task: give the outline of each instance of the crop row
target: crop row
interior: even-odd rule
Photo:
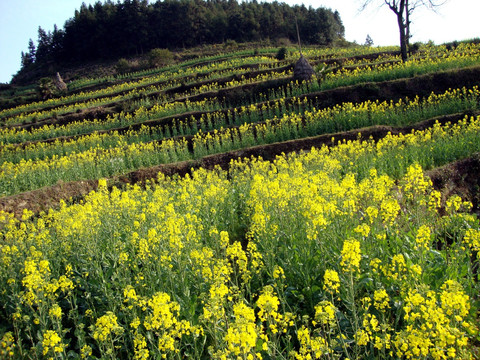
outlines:
[[[471,206],[457,197],[442,199],[418,163],[449,161],[443,157],[460,155],[457,151],[478,151],[479,118],[452,125],[374,141],[354,141],[279,158],[272,163],[256,159],[233,162],[229,172],[198,170],[183,178],[159,178],[144,189],[136,185],[122,191],[113,187],[109,192],[105,179],[82,203],[66,205],[32,220],[26,211],[21,222],[6,213],[0,214],[0,253],[1,351],[14,358],[75,357],[111,359],[144,358],[246,359],[279,358],[297,359],[326,357],[335,358],[470,358],[478,324],[477,305],[480,237],[479,220],[467,213]]]
[[[392,63],[387,67],[381,67],[375,76],[367,71],[373,69],[360,67],[348,70],[328,74],[329,81],[320,90],[351,84],[351,80],[346,82],[341,79],[350,78],[353,74],[355,83],[363,81],[378,81],[401,77],[405,77],[433,71],[463,67],[478,63],[478,45],[465,45],[451,51],[440,49],[436,52],[427,52],[415,61],[404,64]],[[76,102],[101,96],[111,96],[121,91],[128,98],[137,93],[147,95],[153,92],[163,91],[178,86],[175,79],[178,75],[167,72],[152,78],[145,78],[135,82],[121,84],[87,93],[74,94],[66,98],[48,100],[42,104],[53,105],[49,102],[54,102],[60,105],[65,102],[72,103],[56,109],[50,109],[44,113],[26,114],[4,119],[6,124],[21,123],[34,118],[44,118],[50,116],[54,111],[57,115],[75,109],[89,107]],[[8,109],[0,112],[0,117],[11,116],[14,109]],[[192,69],[178,72],[181,76],[185,76],[185,71],[191,74],[198,74],[199,69]],[[213,85],[215,77],[220,77],[233,72],[231,70],[215,76],[215,71],[211,79]],[[362,59],[349,63],[350,68],[356,64],[361,65]],[[219,66],[223,69],[231,67],[231,61]],[[333,82],[332,74],[337,74],[335,80]],[[391,70],[395,70],[391,75],[387,75]],[[157,84],[162,81],[166,83],[162,85]],[[240,76],[237,71],[233,70],[234,73]],[[263,61],[269,61],[266,57]],[[384,58],[380,55],[379,60]]]
[[[39,113],[42,107],[49,107],[48,113],[53,111],[62,112],[62,110],[57,108],[51,108],[57,106],[66,107],[74,105],[80,106],[81,102],[100,97],[109,97],[150,86],[154,85],[158,88],[168,89],[179,85],[180,82],[189,82],[187,80],[195,79],[201,73],[208,71],[208,75],[203,80],[225,77],[234,74],[241,73],[242,69],[236,69],[236,67],[251,64],[259,64],[261,69],[275,68],[275,63],[271,58],[261,57],[252,57],[244,59],[235,59],[217,64],[205,66],[183,69],[179,69],[175,72],[166,71],[156,76],[146,77],[136,81],[123,83],[97,90],[88,92],[82,92],[58,98],[50,99],[42,102],[32,103],[13,109],[8,109],[0,112],[0,117],[8,118],[16,113],[27,115],[25,112],[30,110],[27,108],[36,109]],[[7,124],[10,121],[6,120]]]
[[[231,63],[233,68],[251,64],[256,64],[254,58],[268,59],[273,50],[266,48],[261,48],[256,55],[251,52],[235,55],[235,53],[228,53],[228,56],[213,56],[184,61],[178,64],[170,65],[149,69],[103,77],[87,78],[80,78],[69,83],[69,91],[78,91],[85,87],[96,86],[106,83],[125,82],[127,81],[132,82],[137,79],[142,80],[165,73],[173,74],[187,70],[188,72],[195,73],[189,69],[194,68],[199,72],[205,73],[211,70],[226,68],[223,64]],[[268,62],[272,62],[271,57]]]
[[[90,135],[66,141],[42,142],[22,146],[18,144],[4,145],[0,152],[0,163],[9,162],[17,163],[21,160],[38,160],[56,155],[62,156],[96,147],[108,148],[123,143],[145,142],[180,136],[196,135],[200,129],[203,132],[229,127],[256,123],[262,121],[274,128],[290,122],[294,124],[298,123],[298,115],[303,114],[300,126],[296,131],[300,137],[351,130],[357,128],[376,125],[404,126],[437,116],[477,110],[479,106],[480,89],[476,86],[470,89],[449,90],[442,94],[431,94],[428,98],[421,100],[417,97],[412,100],[407,99],[396,102],[374,102],[368,101],[359,104],[347,103],[320,110],[315,109],[316,99],[298,98],[282,99],[257,106],[253,105],[222,111],[213,111],[198,113],[182,120],[173,118],[169,124],[157,126],[143,126],[137,131],[123,129],[122,134],[115,132]],[[181,103],[180,105],[189,110],[201,109],[206,110],[216,104],[205,101],[197,103]],[[139,108],[132,117],[146,121],[151,117],[158,116],[158,112]],[[122,125],[128,125],[130,117],[127,115]],[[158,106],[159,112],[170,110]],[[108,119],[114,127],[114,118]],[[277,141],[290,140],[285,138],[278,138]],[[171,102],[174,114],[177,109]],[[107,124],[103,123],[102,129],[108,128]],[[23,137],[22,141],[32,139]],[[22,131],[22,135],[31,133]],[[288,120],[292,117],[296,120]]]
[[[177,88],[179,86],[175,81],[171,80],[161,85],[152,85],[145,87],[136,87],[125,93],[111,97],[100,97],[87,101],[64,106],[51,110],[40,112],[35,112],[24,115],[20,115],[10,118],[5,118],[5,125],[16,125],[35,122],[55,116],[66,114],[71,112],[102,105],[113,105],[120,101],[123,102],[130,99],[137,99],[149,96],[157,96],[164,93],[169,90]],[[175,101],[176,98],[184,98],[189,96],[198,95],[204,92],[211,91],[217,91],[221,89],[230,88],[251,83],[262,82],[273,79],[282,78],[291,75],[291,72],[282,71],[276,72],[274,68],[273,71],[261,72],[257,75],[252,77],[243,75],[239,76],[239,81],[234,78],[230,81],[214,82],[206,82],[195,87],[191,87],[188,91],[174,94],[170,97],[169,101]]]
[[[340,71],[343,75],[328,74],[322,82],[314,82],[305,88],[305,84],[299,84],[295,82],[290,83],[283,87],[280,92],[273,89],[268,90],[266,96],[260,100],[282,98],[288,90],[288,96],[301,96],[305,91],[312,92],[325,90],[341,86],[356,84],[360,82],[389,80],[406,77],[412,77],[419,74],[434,72],[440,70],[464,67],[474,64],[478,64],[478,54],[474,56],[447,57],[441,61],[425,59],[419,62],[413,61],[406,64],[401,63],[375,68],[365,67],[347,71]],[[231,81],[220,84],[214,83],[207,83],[197,88],[191,88],[188,92],[176,94],[169,102],[175,102],[175,98],[183,98],[198,95],[207,92],[215,92],[221,89],[230,89],[254,82],[263,81],[285,75],[274,73],[261,74],[256,77]],[[134,90],[122,97],[122,101],[131,98],[135,98],[162,93],[157,87],[153,86],[139,91]],[[118,97],[93,100],[89,106],[114,103],[120,99]],[[136,121],[140,122],[146,118],[158,115],[158,106],[153,106],[152,116],[142,117]],[[72,107],[65,107],[62,112],[71,111],[78,108],[76,104]],[[14,134],[16,130],[3,129],[3,133]],[[150,98],[139,102],[146,105],[151,103]],[[27,116],[33,119],[37,119],[39,115],[35,113]],[[14,121],[26,121],[28,118],[16,117]],[[253,95],[253,101],[258,101],[257,96]],[[172,105],[164,105],[171,111]],[[121,119],[122,124],[125,124],[125,119]],[[118,118],[122,118],[122,114],[118,114]],[[84,104],[77,104],[81,108]],[[43,116],[50,116],[49,112]],[[51,129],[51,126],[45,128]]]
[[[475,87],[471,89],[451,90],[439,95],[433,94],[426,99],[401,100],[397,102],[366,102],[358,104],[347,103],[332,108],[317,110],[308,110],[307,98],[292,101],[289,107],[294,109],[286,113],[287,107],[284,101],[273,103],[271,107],[243,107],[230,112],[209,113],[191,121],[173,121],[171,126],[142,127],[137,131],[130,130],[121,135],[117,132],[101,134],[97,133],[68,141],[42,142],[24,146],[5,145],[0,152],[2,163],[0,170],[0,187],[5,195],[54,184],[59,180],[68,181],[83,179],[91,179],[118,174],[144,167],[182,160],[197,159],[211,154],[229,151],[251,146],[355,129],[379,124],[397,126],[411,125],[422,120],[442,115],[478,109],[479,89]],[[185,139],[169,139],[171,135],[180,136],[190,135],[191,146],[189,151]],[[262,123],[257,123],[263,116],[276,115]],[[227,125],[235,127],[222,128]],[[282,117],[276,116],[283,113]]]
[[[56,126],[52,124],[47,124],[43,126],[29,130],[22,128],[5,128],[0,130],[0,142],[3,144],[14,144],[29,141],[33,141],[44,140],[64,136],[73,136],[85,134],[96,131],[108,130],[141,123],[152,119],[165,117],[195,111],[208,111],[220,109],[220,104],[215,98],[207,100],[191,102],[188,100],[180,102],[172,102],[161,104],[155,104],[147,109],[143,106],[139,106],[133,113],[126,113],[122,112],[107,116],[105,120],[98,120],[98,119],[78,121],[72,122],[64,125]]]
[[[173,73],[179,69],[196,67],[209,65],[214,69],[219,67],[221,63],[229,61],[232,58],[242,62],[236,66],[251,64],[250,60],[252,57],[252,50],[244,50],[235,52],[221,53],[211,56],[201,57],[181,62],[180,64],[172,65],[160,68],[151,69],[114,76],[75,80],[68,86],[73,90],[87,86],[98,85],[107,82],[124,79],[129,80],[156,75],[167,71]],[[338,48],[312,49],[308,47],[304,49],[304,54],[309,57],[313,57],[317,59],[327,59],[334,58],[358,56],[374,54],[378,52],[389,52],[396,51],[397,47],[381,47],[371,48],[367,47],[349,48]],[[259,48],[255,51],[260,55],[266,56],[275,54],[278,48]],[[297,55],[297,49],[293,48],[287,48],[287,60],[293,61]],[[205,68],[200,72],[208,72],[210,68]]]

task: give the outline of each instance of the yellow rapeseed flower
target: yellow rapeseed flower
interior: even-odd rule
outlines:
[[[349,240],[345,240],[343,246],[341,253],[341,260],[340,264],[345,272],[352,272],[359,271],[361,257],[360,242],[356,240],[351,239]]]
[[[54,331],[52,330],[46,330],[43,335],[42,345],[43,349],[43,355],[47,355],[49,353],[53,354],[55,356],[56,353],[60,353],[64,351],[65,347],[60,336]]]
[[[338,273],[334,270],[328,269],[325,270],[324,278],[324,282],[323,289],[328,292],[332,294],[338,293],[340,286],[340,281]]]
[[[99,318],[97,320],[93,328],[92,337],[99,342],[103,342],[110,338],[111,334],[118,335],[123,334],[123,328],[118,324],[117,320],[117,316],[111,311],[107,311],[107,313]]]

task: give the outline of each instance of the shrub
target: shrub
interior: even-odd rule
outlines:
[[[130,71],[131,67],[130,63],[124,58],[120,58],[122,59],[119,59],[115,66],[115,68],[116,72],[120,74],[122,73],[126,73]]]
[[[287,53],[287,49],[285,47],[281,47],[278,51],[276,55],[276,59],[279,60],[285,60]]]
[[[148,56],[149,64],[152,67],[160,67],[165,66],[169,64],[173,61],[174,57],[173,53],[170,50],[166,49],[160,49],[159,48],[151,50]]]
[[[56,89],[52,79],[48,77],[44,77],[39,80],[37,88],[37,91],[41,98],[45,100],[54,97],[56,94]]]
[[[291,46],[292,44],[292,43],[289,38],[283,37],[276,40],[277,47],[278,46]]]
[[[229,39],[227,39],[224,44],[224,48],[234,49],[238,48],[238,44],[235,40]]]
[[[413,44],[411,44],[409,48],[410,54],[414,54],[418,52],[422,45],[420,42],[416,42]]]

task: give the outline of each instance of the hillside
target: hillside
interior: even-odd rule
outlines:
[[[168,65],[112,76],[73,79],[63,95],[0,110],[0,300],[0,359],[75,358],[105,359],[190,358],[196,359],[417,358],[469,358],[478,356],[480,223],[478,218],[480,194],[480,44],[464,42],[449,46],[421,45],[408,62],[402,62],[397,48],[364,47],[336,48],[305,46],[303,53],[317,73],[310,82],[295,80],[293,71],[299,56],[295,48],[288,48],[285,60],[277,60],[277,47],[226,49],[204,46],[205,56],[178,59]],[[9,99],[28,96],[30,87],[8,89]]]
[[[237,0],[217,0],[213,1],[191,0],[177,0],[159,1],[149,4],[147,0],[125,0],[114,3],[109,1],[88,6],[83,4],[65,24],[62,28],[55,26],[52,32],[39,28],[37,41],[30,40],[27,53],[22,53],[22,68],[12,81],[17,84],[24,84],[40,74],[52,75],[70,65],[76,65],[91,61],[108,60],[147,54],[152,49],[180,50],[205,45],[224,43],[271,41],[275,43],[280,40],[296,42],[297,36],[295,23],[299,24],[301,40],[306,44],[329,45],[344,38],[344,29],[339,13],[320,7],[290,6],[284,3],[250,2],[237,2]]]

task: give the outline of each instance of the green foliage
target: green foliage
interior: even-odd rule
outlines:
[[[388,359],[390,351],[401,354],[410,349],[401,344],[425,344],[425,351],[443,354],[453,348],[461,359],[468,359],[477,330],[475,297],[479,290],[475,272],[479,261],[475,254],[480,236],[478,219],[467,213],[469,205],[457,197],[448,198],[444,216],[438,210],[440,198],[418,164],[408,166],[397,181],[383,173],[373,161],[368,162],[367,177],[357,178],[349,165],[357,152],[349,152],[346,143],[337,157],[325,149],[279,157],[274,164],[258,159],[236,161],[230,171],[197,169],[190,176],[171,178],[160,176],[155,184],[108,189],[106,179],[98,180],[98,189],[77,204],[61,204],[57,210],[32,218],[33,213],[25,210],[22,221],[2,212],[0,234],[6,240],[0,253],[0,299],[7,310],[0,313],[0,320],[9,327],[0,329],[1,350],[12,349],[13,359],[38,358],[48,353],[59,358],[79,358],[79,354],[105,359],[133,359],[141,351],[160,359],[165,352],[160,346],[166,338],[171,346],[168,358],[212,359],[212,351],[258,353],[267,359],[268,351],[278,354],[274,358],[293,358],[292,353],[315,354],[310,345],[322,346],[335,358],[359,358]],[[241,348],[230,336],[232,327],[245,339]],[[449,234],[449,246],[442,246],[445,229]],[[265,338],[261,347],[247,340]],[[456,348],[446,345],[443,334],[447,335]],[[245,248],[237,239],[247,239]],[[345,346],[338,346],[338,339],[343,339]]]
[[[122,58],[118,60],[115,66],[115,69],[118,74],[122,74],[126,73],[130,71],[132,67],[130,63],[124,58]]]
[[[235,40],[231,39],[227,39],[224,44],[224,48],[232,50],[238,48],[238,44]]]
[[[166,49],[158,49],[158,48],[150,51],[148,55],[148,59],[150,67],[162,67],[168,65],[172,63],[174,59],[174,55],[170,50]]]
[[[409,48],[409,50],[410,54],[414,54],[418,52],[420,49],[422,45],[420,42],[415,42],[415,43],[410,45]]]
[[[41,78],[38,83],[38,87],[37,90],[42,99],[49,99],[55,96],[57,92],[54,84],[52,79],[48,77],[44,77],[46,78]]]
[[[323,46],[343,37],[344,29],[338,14],[324,8],[304,8],[277,3],[244,2],[240,5],[238,0],[219,1],[177,0],[152,2],[125,0],[116,2],[110,1],[104,3],[98,2],[94,6],[83,4],[67,22],[64,29],[55,28],[53,32],[39,28],[37,46],[30,40],[28,52],[23,54],[24,74],[32,63],[46,69],[51,61],[61,64],[72,62],[128,57],[144,53],[156,48],[189,48],[206,44],[226,44],[227,48],[235,48],[237,43],[255,41],[284,39],[288,41],[296,39],[296,33],[290,22],[295,16],[299,21],[302,41],[306,44],[318,44],[321,38]]]
[[[278,60],[285,60],[288,53],[288,51],[286,47],[282,47],[277,51],[276,58]]]
[[[67,192],[66,182],[102,178],[87,185],[98,189],[83,197],[77,192],[71,200],[41,214],[24,211],[21,221],[0,210],[0,303],[0,358],[112,359],[155,358],[228,359],[232,358],[295,359],[328,357],[332,359],[362,359],[417,358],[418,346],[425,357],[468,359],[475,350],[478,319],[478,277],[480,230],[477,217],[469,213],[471,205],[458,197],[443,198],[422,171],[480,152],[480,91],[473,81],[478,78],[479,48],[457,44],[454,53],[443,46],[421,49],[412,62],[402,63],[394,50],[359,46],[354,49],[303,48],[304,55],[315,62],[321,84],[291,81],[291,70],[274,59],[277,48],[260,49],[252,58],[253,47],[227,54],[223,46],[190,53],[190,61],[103,79],[81,79],[69,95],[0,112],[0,197],[55,184]],[[396,94],[385,80],[403,78],[404,83],[413,84],[404,78],[464,67],[469,68],[442,76],[442,91],[427,83]],[[316,94],[321,90],[356,84],[354,104],[346,101],[344,89]],[[232,156],[230,150],[239,150],[227,169],[204,170]],[[28,96],[28,90],[4,89],[5,96]],[[123,185],[157,175],[156,182]],[[52,86],[48,78],[40,82],[44,89]],[[129,71],[136,63],[122,59]]]
[[[289,38],[284,37],[282,38],[278,38],[276,42],[277,46],[280,46],[287,47],[292,45],[292,43]]]

